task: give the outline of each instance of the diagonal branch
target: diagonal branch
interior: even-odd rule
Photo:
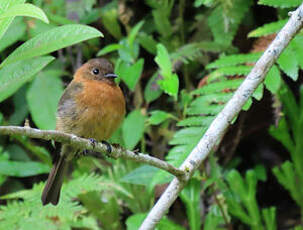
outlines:
[[[221,138],[224,132],[234,118],[240,111],[246,102],[258,86],[258,85],[262,83],[267,73],[275,61],[286,47],[294,36],[299,32],[303,25],[303,3],[296,11],[291,13],[291,17],[288,22],[278,34],[275,39],[257,62],[249,74],[230,100],[212,123],[200,141],[180,167],[181,170],[185,170],[187,172],[184,180],[179,180],[176,178],[172,181],[150,212],[142,224],[139,230],[145,230],[154,229],[156,225],[165,214],[176,199],[181,191],[185,186],[187,181],[190,179],[194,172],[208,155],[215,145]]]
[[[107,149],[108,146],[106,144],[98,143],[93,145],[90,140],[79,137],[75,135],[53,130],[41,130],[28,127],[8,126],[0,126],[0,134],[13,135],[22,135],[27,136],[31,138],[37,138],[47,140],[52,140],[63,143],[69,144],[79,149],[83,149],[92,150],[98,152],[104,153],[115,159],[119,158],[128,159],[138,162],[148,164],[164,170],[174,175],[182,180],[185,174],[182,170],[175,167],[157,158],[141,153],[135,153],[131,151],[118,147],[111,145],[112,152],[108,154]]]

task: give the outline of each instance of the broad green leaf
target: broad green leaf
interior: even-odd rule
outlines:
[[[32,79],[32,77],[42,69],[53,60],[54,60],[54,58],[50,56],[43,56],[45,57],[40,57],[23,61],[19,61],[5,66],[1,69],[0,70],[0,102],[4,100],[10,96],[15,92],[25,83]]]
[[[149,123],[153,125],[158,125],[168,119],[173,117],[173,115],[164,111],[159,110],[155,110],[151,112],[151,115],[149,119]]]
[[[157,47],[157,55],[155,58],[156,63],[157,63],[161,70],[161,74],[164,78],[170,76],[171,76],[172,72],[172,63],[171,63],[169,55],[167,49],[162,44],[158,44]]]
[[[19,125],[24,124],[24,121],[28,114],[28,106],[26,102],[26,93],[27,87],[25,86],[23,86],[14,94],[12,99],[14,106],[14,113],[10,116],[9,120],[9,124],[12,125]]]
[[[177,74],[173,74],[168,77],[167,77],[162,80],[158,80],[158,82],[161,88],[168,94],[175,97],[175,99],[177,98],[179,86],[179,80]]]
[[[45,22],[45,23],[49,23],[48,19],[44,12],[39,8],[34,5],[27,3],[23,4],[18,4],[14,5],[6,10],[4,13],[0,14],[0,20],[4,18],[8,18],[18,16],[27,16],[39,19]]]
[[[80,42],[86,40],[97,37],[103,36],[101,32],[91,27],[83,25],[74,24],[72,25],[66,25],[55,28],[39,34],[33,38],[29,40],[20,46],[12,53],[1,63],[0,68],[10,63],[22,60],[29,59],[34,57],[43,55],[54,51]]]
[[[45,173],[48,173],[50,169],[48,165],[38,162],[31,161],[27,162],[15,161],[0,161],[0,174],[2,175],[18,177],[25,177],[37,175]]]
[[[141,58],[135,63],[131,65],[121,60],[119,61],[118,62],[116,66],[115,71],[118,75],[126,84],[129,88],[130,90],[134,91],[137,83],[143,71],[144,59]]]
[[[0,15],[6,11],[11,7],[14,5],[19,4],[21,4],[25,2],[25,0],[1,0],[0,3]],[[0,19],[0,39],[1,39],[8,28],[11,22],[13,21],[14,17],[8,17],[6,18]]]
[[[144,96],[145,100],[149,103],[155,100],[160,97],[163,92],[159,85],[158,86],[157,80],[159,80],[159,75],[157,71],[149,80],[144,90]]]
[[[33,82],[28,90],[27,95],[27,101],[32,118],[37,126],[41,129],[55,129],[56,123],[56,116],[57,106],[60,98],[63,92],[63,88],[62,83],[60,78],[50,70],[46,70],[39,73]],[[43,109],[40,109],[42,105]]]
[[[108,45],[101,49],[97,54],[97,56],[101,56],[106,54],[120,49],[121,47],[122,49],[122,45],[120,44],[112,44]]]
[[[144,131],[144,127],[145,117],[139,110],[135,110],[128,114],[128,115],[124,121],[122,127],[122,134],[125,145],[127,149],[133,149],[137,144],[143,136]]]
[[[276,65],[274,65],[270,70],[267,75],[265,79],[264,83],[266,87],[271,93],[276,94],[278,91],[282,83],[282,81],[281,77],[280,72]]]
[[[279,21],[266,24],[261,27],[258,28],[252,31],[248,34],[248,37],[258,37],[265,36],[271,34],[277,33],[286,23],[288,20],[289,19],[285,19],[283,20],[279,20]]]
[[[15,18],[14,20],[4,35],[0,40],[0,52],[16,42],[17,41],[21,39],[25,34],[26,30],[26,25],[22,19],[23,18]]]

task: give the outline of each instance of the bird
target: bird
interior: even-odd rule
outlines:
[[[105,58],[94,58],[82,65],[75,73],[72,80],[63,92],[58,104],[56,118],[56,130],[86,138],[96,141],[104,141],[110,138],[113,133],[120,125],[125,115],[125,99],[122,91],[119,86],[114,82],[117,76],[114,72],[113,64]],[[43,205],[50,203],[54,205],[58,204],[60,196],[60,192],[64,177],[68,164],[75,156],[77,151],[73,146],[66,144],[62,144],[60,155],[54,158],[53,166],[49,174],[46,184],[42,193],[41,200]]]

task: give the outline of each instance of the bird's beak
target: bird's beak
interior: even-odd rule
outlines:
[[[116,74],[112,73],[109,73],[104,75],[106,76],[104,77],[109,78],[113,78],[114,79],[118,77]]]

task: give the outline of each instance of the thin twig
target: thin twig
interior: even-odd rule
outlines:
[[[115,159],[120,158],[129,159],[134,161],[151,165],[164,170],[174,175],[182,180],[185,174],[182,170],[175,167],[157,158],[141,153],[135,153],[131,151],[123,149],[122,147],[116,147],[111,145],[112,152],[108,154],[107,150],[108,146],[106,144],[98,143],[93,145],[91,141],[87,139],[81,138],[75,135],[53,130],[41,130],[28,127],[8,126],[0,126],[0,134],[11,135],[22,135],[27,136],[31,138],[35,138],[47,140],[52,140],[63,143],[69,144],[76,148],[81,149],[94,150],[92,151],[103,153]]]
[[[154,229],[156,225],[166,213],[195,171],[200,165],[221,138],[224,132],[231,123],[235,116],[239,113],[246,102],[250,97],[258,86],[258,85],[262,83],[266,75],[275,61],[291,40],[302,27],[303,23],[303,4],[294,12],[292,12],[291,18],[279,33],[271,44],[260,58],[244,81],[212,123],[202,138],[181,166],[180,169],[188,172],[186,175],[185,180],[174,179],[170,184],[142,223],[140,230],[147,230]]]

